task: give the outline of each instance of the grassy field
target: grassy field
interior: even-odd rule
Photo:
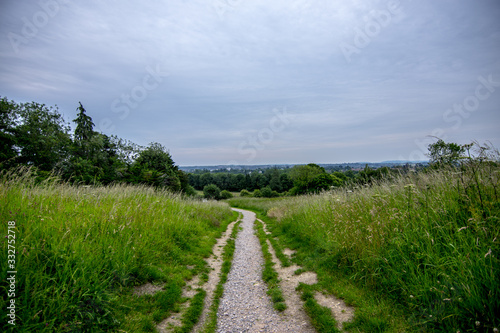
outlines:
[[[407,176],[356,189],[352,192],[340,190],[320,195],[272,199],[233,198],[229,201],[233,206],[251,209],[267,216],[266,220],[276,236],[285,244],[297,250],[297,259],[301,265],[318,273],[319,283],[317,288],[337,294],[358,308],[354,322],[348,326],[351,331],[388,331],[491,332],[500,326],[500,273],[500,235],[499,166],[475,163],[463,170],[435,171]]]
[[[156,325],[183,302],[181,288],[193,275],[207,273],[209,269],[203,259],[209,256],[216,239],[236,217],[227,204],[189,200],[179,196],[145,187],[119,185],[104,187],[87,187],[71,186],[52,179],[37,185],[27,170],[3,175],[0,181],[0,235],[15,234],[15,266],[16,274],[15,297],[16,314],[15,327],[7,323],[7,305],[10,286],[7,282],[8,258],[8,241],[2,242],[0,253],[1,270],[0,331],[73,332],[107,331],[148,332],[154,331]],[[134,296],[131,289],[146,282],[165,284],[163,290],[154,295]]]

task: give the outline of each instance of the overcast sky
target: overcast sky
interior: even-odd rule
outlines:
[[[34,101],[57,106],[67,121],[73,120],[80,100],[100,131],[146,145],[153,140],[167,147],[178,165],[316,163],[425,159],[426,145],[436,141],[428,136],[437,136],[451,142],[489,141],[500,149],[500,0],[404,0],[398,1],[358,0],[250,0],[84,1],[52,0],[30,1],[0,0],[0,96],[20,102]]]

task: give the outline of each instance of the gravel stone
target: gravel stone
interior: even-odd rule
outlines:
[[[233,209],[243,214],[243,219],[241,225],[242,229],[238,234],[235,245],[235,250],[231,269],[224,287],[224,291],[218,311],[217,332],[275,332],[279,333],[294,332],[315,332],[307,321],[299,321],[280,313],[273,308],[270,298],[266,293],[267,286],[262,279],[262,272],[264,261],[259,241],[254,232],[253,226],[256,218],[255,213],[245,210]]]

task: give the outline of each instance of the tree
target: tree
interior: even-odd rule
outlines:
[[[330,190],[331,188],[334,184],[334,179],[330,175],[326,173],[322,173],[313,178],[310,184],[312,186],[311,187],[310,191],[316,193],[321,191]]]
[[[15,147],[15,124],[16,114],[18,106],[14,101],[8,101],[7,98],[1,98],[0,101],[0,167],[7,168],[14,165],[14,160],[17,155]]]
[[[180,183],[180,187],[181,187],[180,191],[184,194],[189,196],[193,196],[196,195],[196,191],[194,189],[190,184],[189,177],[189,175],[181,170],[178,170],[177,173]]]
[[[326,174],[325,169],[321,167],[316,164],[310,164],[306,165],[294,166],[290,172],[290,176],[293,181],[294,186],[290,192],[295,195],[303,194],[316,191],[315,186],[314,179],[318,176],[322,174]]]
[[[74,137],[75,141],[80,142],[88,141],[94,134],[93,127],[94,129],[94,124],[91,117],[86,115],[86,111],[80,101],[77,109],[78,111],[77,118],[73,120],[77,125],[74,133]]]
[[[177,192],[181,190],[181,183],[178,172],[178,168],[174,163],[169,152],[159,143],[153,142],[145,149],[140,152],[138,157],[131,167],[133,176],[132,182],[141,183],[159,187],[165,187],[172,191]]]
[[[77,124],[74,132],[73,151],[73,155],[88,160],[93,158],[92,154],[96,147],[92,147],[91,140],[94,136],[97,133],[93,131],[94,124],[91,117],[86,115],[86,111],[80,102],[77,110],[78,112],[77,117],[72,121]]]
[[[466,146],[459,145],[455,143],[445,143],[441,138],[438,141],[428,146],[430,152],[426,155],[430,158],[430,165],[435,167],[452,166],[458,166],[460,159],[465,157]]]
[[[210,185],[206,185],[203,189],[204,196],[206,199],[213,200],[218,200],[220,197],[221,191],[219,187],[214,184],[208,184]]]
[[[268,183],[271,189],[280,192],[282,191],[282,186],[280,178],[280,173],[278,169],[277,168],[273,168],[266,171],[266,175],[270,176],[269,177],[269,181]]]
[[[200,177],[200,188],[202,188],[206,186],[207,185],[214,183],[214,180],[212,176],[209,172],[204,172]]]
[[[68,158],[71,139],[69,133],[69,126],[64,120],[57,108],[49,108],[42,104],[33,102],[29,103],[20,104],[17,112],[19,125],[15,129],[16,139],[16,143],[19,153],[19,162],[24,164],[36,166],[39,170],[46,171],[50,171],[60,166],[62,162]]]
[[[293,186],[293,182],[288,175],[289,174],[284,173],[280,175],[281,190],[284,191],[289,191]]]

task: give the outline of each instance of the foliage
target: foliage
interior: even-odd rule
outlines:
[[[212,173],[207,171],[200,174],[198,173],[189,173],[189,183],[196,189],[201,190],[205,185],[214,184],[223,190],[238,192],[245,190],[250,192],[268,186],[273,190],[279,192],[287,191],[292,187],[292,183],[285,171],[272,168],[261,173],[259,172],[254,172],[247,174],[234,174],[229,172],[223,173],[225,172]]]
[[[69,126],[58,112],[57,108],[47,107],[45,105],[32,102],[18,105],[16,112],[15,145],[19,148],[17,162],[22,164],[35,166],[43,171],[50,171],[57,168],[68,157],[71,140],[69,133]]]
[[[19,104],[2,97],[0,104],[0,171],[23,165],[36,167],[39,181],[49,177],[51,172],[57,172],[61,177],[74,183],[87,184],[110,184],[114,182],[122,182],[148,185],[165,188],[175,192],[181,192],[187,195],[195,195],[195,191],[189,183],[189,176],[175,165],[167,149],[158,143],[152,143],[146,148],[125,140],[94,131],[94,123],[81,103],[77,109],[77,117],[72,121],[77,125],[71,138],[70,128],[57,109],[33,102]]]
[[[429,145],[429,151],[428,156],[430,159],[430,164],[435,167],[452,166],[458,166],[461,159],[465,157],[466,145],[461,145],[454,143],[445,143],[441,138],[435,143]]]
[[[233,197],[232,193],[226,190],[222,190],[224,191],[221,191],[220,196],[221,199],[229,199]]]
[[[211,170],[196,170],[189,173],[189,184],[198,190],[209,184],[215,184],[222,190],[226,190],[234,192],[240,192],[244,190],[250,192],[257,190],[257,196],[262,195],[261,190],[267,187],[281,195],[297,195],[311,193],[315,193],[340,187],[352,187],[369,184],[375,181],[391,178],[414,171],[421,170],[423,166],[398,165],[391,168],[384,166],[373,169],[366,165],[364,169],[358,170],[352,170],[348,167],[343,171],[336,171],[330,172],[315,164],[310,164],[291,167],[260,169],[251,170],[244,174],[238,173],[234,170],[223,169]]]
[[[132,174],[131,178],[131,182],[166,188],[174,192],[177,192],[181,190],[183,186],[179,177],[180,172],[174,163],[171,156],[164,146],[158,143],[151,143],[148,147],[140,152],[136,160],[132,164],[130,169]],[[184,178],[182,179],[185,181],[188,179]]]
[[[0,101],[0,166],[7,167],[14,164],[14,160],[17,154],[15,147],[15,126],[16,114],[18,106],[12,101],[9,101],[5,98],[1,98]]]
[[[220,199],[221,191],[216,185],[212,184],[208,185],[203,188],[204,197],[207,199],[212,200],[216,200]]]
[[[268,198],[278,197],[279,195],[279,193],[275,191],[272,190],[271,187],[268,186],[261,189],[260,192],[261,197]]]
[[[243,189],[245,190],[241,190],[240,195],[242,197],[249,197],[253,195],[249,192],[250,191]]]
[[[326,173],[325,169],[315,164],[312,163],[307,165],[294,166],[290,172],[290,176],[293,181],[294,186],[291,190],[291,193],[295,195],[318,192],[322,190],[326,190],[330,188],[333,184],[333,180],[330,175]]]

